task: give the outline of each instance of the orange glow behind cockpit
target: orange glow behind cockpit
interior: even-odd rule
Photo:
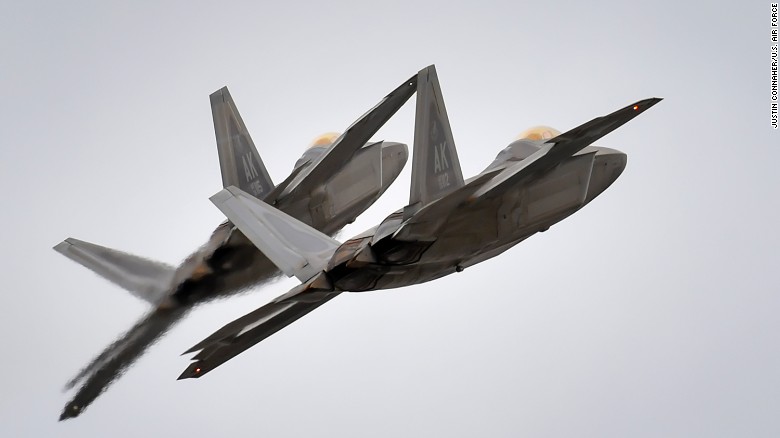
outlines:
[[[330,145],[341,135],[336,132],[329,132],[321,135],[315,138],[309,146],[309,148],[318,147],[325,147]]]
[[[518,136],[518,140],[522,139],[533,140],[547,140],[557,136],[561,134],[561,132],[553,128],[546,126],[541,125],[539,126],[532,127],[524,131]]]

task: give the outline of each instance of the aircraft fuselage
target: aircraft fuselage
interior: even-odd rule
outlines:
[[[549,172],[514,186],[500,194],[488,192],[459,206],[437,230],[435,241],[410,241],[396,240],[390,234],[371,245],[371,241],[384,224],[346,242],[333,257],[328,270],[336,290],[357,292],[401,287],[433,280],[496,256],[536,233],[545,230],[582,208],[615,181],[625,167],[626,155],[616,150],[591,146],[574,155]],[[403,224],[402,212],[398,211],[395,220],[385,222],[399,230]],[[505,171],[511,171],[518,163],[507,163]]]
[[[311,194],[278,203],[277,208],[328,235],[332,235],[349,223],[380,197],[402,170],[408,157],[407,146],[399,143],[385,142],[367,146],[358,151],[352,160],[344,165],[343,169],[321,185]],[[173,307],[230,295],[273,278],[281,274],[278,268],[260,251],[231,223],[225,222],[218,227],[207,242],[184,261],[177,271],[172,284],[174,292],[171,299],[163,301],[162,307]],[[358,190],[348,190],[353,186]],[[379,152],[383,158],[378,159]]]

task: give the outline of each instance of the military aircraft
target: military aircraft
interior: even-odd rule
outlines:
[[[227,88],[222,88],[210,96],[223,183],[223,187],[238,187],[244,194],[273,207],[327,235],[332,235],[354,219],[379,198],[399,174],[408,159],[407,145],[393,142],[366,143],[378,130],[416,91],[416,74],[395,89],[336,138],[321,138],[297,161],[291,174],[280,184],[274,186]],[[229,220],[217,227],[208,241],[176,268],[112,249],[71,238],[53,247],[59,252],[127,290],[153,307],[152,311],[121,337],[108,347],[66,384],[66,391],[85,381],[62,413],[60,420],[77,416],[162,334],[197,304],[244,290],[279,275],[278,268],[245,237]]]
[[[626,155],[616,150],[590,145],[662,100],[657,98],[643,100],[561,134],[551,129],[537,129],[506,147],[482,173],[464,182],[435,67],[429,66],[418,73],[411,190],[409,204],[389,216],[376,227],[341,243],[234,187],[225,188],[210,199],[285,275],[297,277],[302,283],[264,306],[226,325],[184,353],[197,353],[178,379],[200,377],[345,291],[358,292],[402,287],[440,278],[496,256],[538,232],[544,231],[589,203],[616,180],[626,166]]]

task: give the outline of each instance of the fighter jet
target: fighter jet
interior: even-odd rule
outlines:
[[[236,187],[245,195],[276,209],[325,235],[332,235],[354,219],[378,199],[399,174],[409,155],[405,144],[392,142],[367,143],[377,130],[416,92],[416,74],[395,89],[336,138],[321,138],[297,161],[291,174],[280,184],[274,186],[227,88],[222,88],[210,96],[222,177],[223,187]],[[53,248],[59,252],[127,290],[152,306],[153,310],[79,372],[66,386],[66,391],[85,381],[61,414],[60,420],[77,416],[160,336],[197,304],[245,290],[279,275],[277,267],[229,220],[217,227],[208,241],[176,268],[126,253],[70,238]]]
[[[234,187],[227,187],[210,199],[260,250],[288,276],[295,276],[303,283],[264,306],[226,325],[184,353],[198,353],[179,379],[200,377],[345,291],[359,292],[402,287],[434,280],[494,257],[538,232],[543,231],[582,208],[612,184],[624,170],[627,155],[619,151],[590,145],[659,102],[658,98],[642,100],[561,134],[551,129],[537,129],[506,147],[483,172],[468,180],[463,178],[435,67],[429,66],[418,73],[412,180],[409,204],[389,216],[376,227],[341,243]]]

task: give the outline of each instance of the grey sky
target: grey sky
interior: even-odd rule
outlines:
[[[0,15],[0,144],[4,297],[0,325],[3,352],[0,371],[0,436],[239,436],[413,436],[774,437],[780,435],[780,297],[777,293],[780,135],[769,124],[769,2],[700,4],[673,2],[590,2],[577,7],[563,3],[341,2],[198,5],[192,2],[74,3],[6,2]],[[280,281],[238,298],[201,307],[164,338],[80,418],[63,423],[55,421],[68,397],[59,390],[76,371],[146,311],[141,302],[49,249],[68,235],[175,264],[206,239],[223,217],[207,199],[221,188],[208,94],[227,84],[273,178],[280,182],[314,136],[344,128],[404,79],[430,63],[436,63],[465,177],[478,173],[522,130],[541,123],[565,130],[645,97],[664,97],[665,101],[597,143],[629,154],[628,168],[613,186],[581,212],[493,260],[432,283],[393,291],[343,295],[201,380],[175,381],[189,361],[178,354],[226,323],[288,290],[296,281]],[[380,201],[341,234],[344,238],[370,227],[408,199],[408,168]],[[407,104],[376,138],[412,143],[414,104]]]

